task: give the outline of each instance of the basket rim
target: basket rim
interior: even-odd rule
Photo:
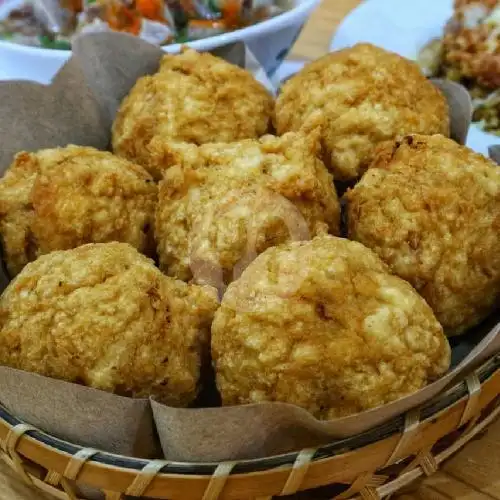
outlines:
[[[405,413],[389,421],[362,433],[347,438],[334,440],[326,444],[316,447],[310,462],[315,462],[341,455],[347,452],[351,452],[389,438],[403,431],[405,423]],[[438,414],[451,407],[468,395],[467,384],[465,378],[458,382],[425,404],[419,407],[421,422],[436,418]],[[230,475],[257,473],[280,467],[293,465],[301,450],[255,459],[238,459]],[[155,459],[144,459],[114,454],[99,450],[89,461],[105,467],[113,467],[132,472],[138,472]],[[168,460],[158,473],[188,476],[211,476],[219,465],[226,461],[214,462],[181,462]],[[54,449],[58,452],[70,455],[74,455],[85,447],[63,440],[37,429],[26,431],[26,436],[43,445]],[[473,370],[477,375],[481,384],[487,382],[500,368],[500,352],[487,359],[480,367]],[[0,403],[0,420],[12,427],[26,423],[13,415],[4,407]]]

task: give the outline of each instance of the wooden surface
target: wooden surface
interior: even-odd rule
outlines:
[[[291,58],[310,59],[314,59],[324,54],[328,51],[331,38],[337,26],[346,15],[361,2],[358,0],[323,0],[322,3],[312,15],[291,53]]]
[[[438,474],[421,483],[409,492],[399,496],[396,500],[500,500],[500,421],[495,424],[478,440],[471,443],[460,453],[450,460]],[[332,34],[343,17],[358,4],[360,0],[323,0],[323,3],[313,15],[291,54],[291,58],[310,59],[315,58],[327,52]],[[24,484],[0,460],[0,500],[40,500],[48,498]]]

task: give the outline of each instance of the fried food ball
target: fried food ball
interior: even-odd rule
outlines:
[[[58,379],[84,384],[91,387],[131,397],[154,396],[166,404],[180,407],[188,405],[196,397],[203,351],[207,348],[210,323],[218,304],[214,290],[186,284],[163,275],[150,260],[125,243],[86,244],[75,249],[48,254],[27,265],[9,285],[0,298],[0,364]]]
[[[354,189],[346,195],[348,203],[348,235],[374,250],[390,267],[395,273],[411,283],[430,305],[448,335],[460,334],[486,317],[500,298],[500,169],[488,159],[442,136],[409,135],[401,141],[381,145],[373,164]]]
[[[258,140],[248,140],[232,143],[219,143],[200,146],[186,145],[173,149],[160,142],[154,146],[157,153],[162,158],[166,147],[175,165],[168,169],[160,185],[155,227],[160,267],[168,274],[184,280],[191,279],[220,288],[232,281],[253,258],[267,248],[292,239],[307,239],[322,232],[338,233],[340,213],[339,204],[331,176],[319,158],[319,131],[307,136],[295,133],[286,134],[282,137],[266,136]]]
[[[320,419],[332,419],[353,414],[385,404],[418,390],[447,371],[450,363],[450,347],[441,327],[429,307],[408,283],[390,273],[386,265],[371,251],[357,242],[326,235],[307,242],[294,242],[269,249],[258,257],[244,272],[239,280],[230,285],[215,316],[212,328],[212,354],[216,369],[217,383],[224,405],[280,401],[294,404],[306,409]]]
[[[113,126],[112,141],[114,152],[140,164],[148,159],[148,144],[156,135],[168,141],[201,144],[213,142],[229,142],[243,139],[260,137],[268,132],[273,106],[273,99],[266,89],[247,71],[208,53],[198,53],[190,48],[177,55],[167,54],[163,57],[159,71],[154,75],[140,78],[120,107]],[[156,179],[161,178],[161,171],[151,170]]]
[[[111,154],[88,147],[70,146],[63,148],[47,149],[32,153],[23,152],[16,155],[14,162],[0,181],[0,235],[2,239],[5,262],[10,275],[15,276],[29,262],[41,255],[56,250],[74,248],[86,243],[96,242],[119,241],[129,243],[143,253],[154,253],[153,229],[154,213],[157,197],[157,188],[152,178],[143,168]]]
[[[417,64],[369,44],[359,44],[350,48],[331,53],[308,65],[284,85],[276,103],[275,125],[279,134],[320,125],[322,129],[322,140],[325,151],[325,162],[337,180],[348,181],[357,178],[367,167],[372,159],[374,147],[380,142],[410,133],[432,134],[437,133],[449,135],[449,110],[445,98],[437,88],[424,77]]]

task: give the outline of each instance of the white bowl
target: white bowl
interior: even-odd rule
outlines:
[[[293,9],[273,18],[249,27],[228,33],[194,41],[186,44],[197,50],[204,51],[238,41],[242,41],[246,43],[269,76],[273,74],[286,56],[297,38],[311,13],[321,0],[297,0],[297,5]],[[70,51],[47,49],[25,46],[5,41],[0,41],[0,79],[11,79],[32,80],[47,84],[70,56]],[[0,18],[4,17],[12,8],[20,5],[21,0],[0,0]],[[181,44],[173,44],[163,48],[169,52],[178,52]]]

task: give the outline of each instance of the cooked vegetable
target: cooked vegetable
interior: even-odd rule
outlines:
[[[456,0],[454,14],[446,26],[442,39],[430,41],[420,52],[418,62],[426,75],[432,77],[441,77],[461,83],[470,91],[474,107],[473,120],[484,130],[500,136],[500,100],[498,94],[500,86],[500,0]]]
[[[277,15],[292,7],[293,0],[53,0],[51,20],[48,19],[45,11],[39,11],[33,7],[29,0],[20,8],[12,10],[6,18],[0,21],[0,39],[8,40],[16,43],[54,49],[71,49],[71,39],[77,34],[111,30],[130,33],[148,41],[160,45],[172,43],[181,43],[196,39],[205,38],[247,26]],[[53,19],[62,21],[54,26]]]

